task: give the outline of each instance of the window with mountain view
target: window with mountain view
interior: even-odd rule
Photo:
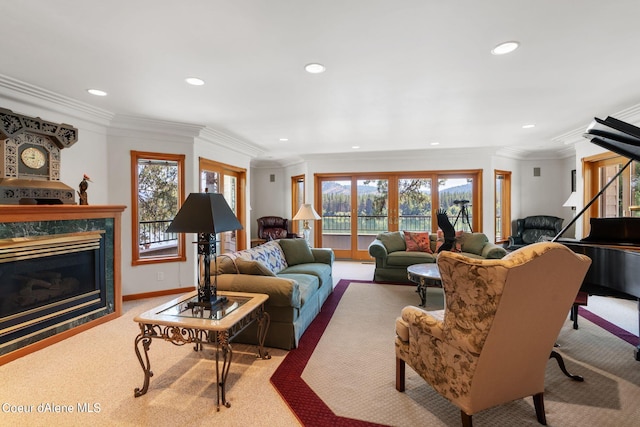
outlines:
[[[321,232],[322,246],[334,248],[336,256],[357,259],[366,259],[368,246],[378,233],[386,231],[424,231],[435,232],[438,227],[436,217],[438,206],[445,211],[456,229],[469,231],[478,226],[473,226],[476,209],[472,204],[479,191],[476,187],[479,170],[468,173],[396,173],[362,174],[343,176],[333,175],[317,176],[316,193],[322,199],[315,204],[322,206],[322,217]],[[438,192],[432,192],[433,183],[437,183]]]

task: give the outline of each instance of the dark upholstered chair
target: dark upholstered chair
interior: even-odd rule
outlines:
[[[509,237],[509,242],[506,249],[512,250],[549,238],[555,237],[562,229],[563,219],[554,216],[540,215],[535,215],[516,220],[516,233]]]
[[[266,216],[257,219],[258,225],[258,238],[263,239],[267,241],[286,238],[294,238],[299,236],[289,232],[288,223],[288,219],[275,216]]]

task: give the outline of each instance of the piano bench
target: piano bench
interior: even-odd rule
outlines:
[[[582,305],[582,306],[586,306],[588,302],[588,293],[580,291],[577,295],[575,299],[571,309],[570,318],[573,322],[573,329],[578,329],[578,307]]]

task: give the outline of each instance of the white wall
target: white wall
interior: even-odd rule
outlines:
[[[66,123],[78,129],[78,141],[71,146],[61,150],[61,166],[60,181],[76,190],[85,173],[93,180],[89,185],[88,194],[89,203],[93,205],[103,205],[108,203],[107,189],[109,180],[106,159],[107,153],[106,130],[112,117],[110,113],[87,106],[83,104],[64,99],[68,104],[55,103],[46,99],[39,99],[32,95],[26,95],[5,87],[0,86],[0,107],[11,110],[15,113],[33,117],[38,117],[46,121],[57,123]]]
[[[252,168],[250,184],[251,190],[250,207],[251,205],[250,222],[252,233],[251,238],[257,238],[257,219],[264,216],[279,216],[285,218],[291,218],[291,186],[290,175],[282,168]],[[270,179],[273,175],[273,181]]]
[[[570,163],[563,159],[552,160],[520,160],[519,165],[520,182],[515,191],[520,191],[520,217],[535,215],[550,215],[565,218],[567,211],[562,206],[570,194]],[[540,168],[540,176],[534,176],[534,168]]]
[[[187,192],[198,191],[198,156],[247,169],[247,238],[255,237],[256,218],[270,214],[291,218],[291,176],[304,174],[306,178],[306,202],[314,201],[314,173],[483,169],[483,231],[492,239],[494,234],[494,195],[493,170],[512,170],[512,218],[542,213],[567,217],[561,206],[568,196],[569,170],[578,169],[578,188],[581,188],[581,169],[568,160],[521,161],[499,156],[489,149],[463,150],[433,149],[399,153],[353,153],[331,156],[310,156],[300,163],[284,167],[250,168],[250,161],[256,152],[254,148],[197,125],[123,117],[62,97],[39,97],[3,86],[0,80],[0,107],[53,122],[67,123],[79,128],[79,141],[71,147],[62,150],[61,181],[75,189],[85,173],[93,179],[88,191],[89,204],[126,205],[122,223],[122,286],[124,295],[150,292],[179,287],[192,288],[195,283],[195,248],[187,249],[187,262],[132,266],[131,231],[132,227],[131,210],[130,150],[180,154],[186,155],[185,186]],[[578,159],[594,149],[592,143],[579,144]],[[541,178],[532,177],[532,167],[541,167]],[[162,272],[165,280],[157,281],[158,272]]]
[[[253,167],[251,170],[252,175],[251,186],[252,191],[251,204],[252,210],[251,214],[252,236],[253,238],[257,237],[257,219],[264,216],[279,216],[285,218],[292,218],[298,210],[292,213],[291,199],[292,195],[291,190],[291,177],[301,175],[305,175],[306,196],[305,203],[313,203],[313,174],[308,174],[308,164],[305,162],[299,162],[295,164],[282,167]]]
[[[569,195],[570,185],[570,171],[574,168],[575,158],[528,160],[522,160],[496,155],[493,149],[452,150],[442,149],[434,149],[399,153],[355,153],[336,155],[308,156],[303,163],[279,169],[275,168],[253,168],[252,172],[254,179],[251,184],[254,195],[252,205],[257,215],[252,214],[253,220],[263,215],[276,215],[291,217],[289,210],[291,197],[290,176],[305,174],[307,192],[306,201],[312,203],[314,199],[314,173],[344,173],[389,171],[456,170],[483,169],[483,232],[491,239],[495,237],[494,208],[495,201],[494,188],[494,170],[512,171],[512,219],[539,214],[551,215],[565,218],[565,225],[571,219],[571,209],[561,207]],[[541,171],[540,177],[533,177],[533,167],[540,167]],[[270,174],[275,174],[276,183],[269,183],[268,178]]]
[[[123,204],[128,206],[123,215],[122,276],[123,295],[137,294],[182,287],[192,289],[196,283],[196,246],[191,243],[195,240],[194,234],[186,237],[187,262],[170,262],[133,266],[131,237],[132,233],[130,159],[130,150],[185,155],[185,193],[199,192],[199,156],[240,168],[249,169],[250,156],[220,145],[216,140],[216,135],[209,132],[201,126],[169,122],[116,117],[109,131],[109,170],[111,179],[109,199],[112,204]],[[157,280],[161,272],[162,280]],[[246,191],[249,199],[250,190]]]
[[[131,150],[172,154],[185,154],[185,188],[187,193],[194,188],[193,169],[193,137],[168,133],[167,129],[161,133],[154,133],[133,129],[127,129],[117,124],[109,130],[108,142],[109,146],[108,160],[110,176],[109,197],[110,204],[128,206],[122,216],[122,289],[123,295],[137,294],[181,287],[193,288],[195,281],[194,253],[187,248],[187,262],[173,262],[132,266],[133,252],[131,237],[133,228],[131,204]],[[164,280],[158,280],[158,272],[162,273]],[[194,238],[187,236],[187,242],[191,242]]]
[[[51,94],[39,98],[37,90],[17,91],[3,84],[0,78],[0,107],[28,116],[39,117],[47,121],[70,124],[78,129],[78,141],[70,147],[61,150],[61,181],[76,190],[85,173],[92,179],[88,191],[88,200],[90,205],[122,205],[127,206],[122,216],[122,294],[128,295],[182,287],[190,289],[194,287],[196,266],[195,245],[190,244],[193,238],[187,238],[187,261],[132,266],[132,242],[130,155],[131,150],[185,155],[185,188],[187,193],[199,191],[198,170],[198,156],[247,169],[247,182],[250,182],[249,164],[255,148],[198,125],[187,124],[118,116],[73,100]],[[157,280],[159,272],[163,273],[164,280]],[[252,232],[247,217],[248,235]],[[247,198],[252,193],[247,188]]]

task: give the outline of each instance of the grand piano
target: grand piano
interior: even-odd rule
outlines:
[[[630,299],[640,299],[640,218],[632,217],[608,218],[590,218],[590,234],[582,240],[565,239],[561,237],[566,230],[579,219],[582,215],[622,173],[634,160],[640,160],[640,128],[608,116],[606,120],[595,118],[584,136],[593,143],[630,159],[626,164],[573,219],[552,240],[564,244],[577,253],[585,254],[592,259],[592,264],[580,289],[590,294],[611,296]],[[640,359],[640,344],[634,351],[636,361]],[[638,320],[640,326],[640,300],[638,306],[639,313]]]

